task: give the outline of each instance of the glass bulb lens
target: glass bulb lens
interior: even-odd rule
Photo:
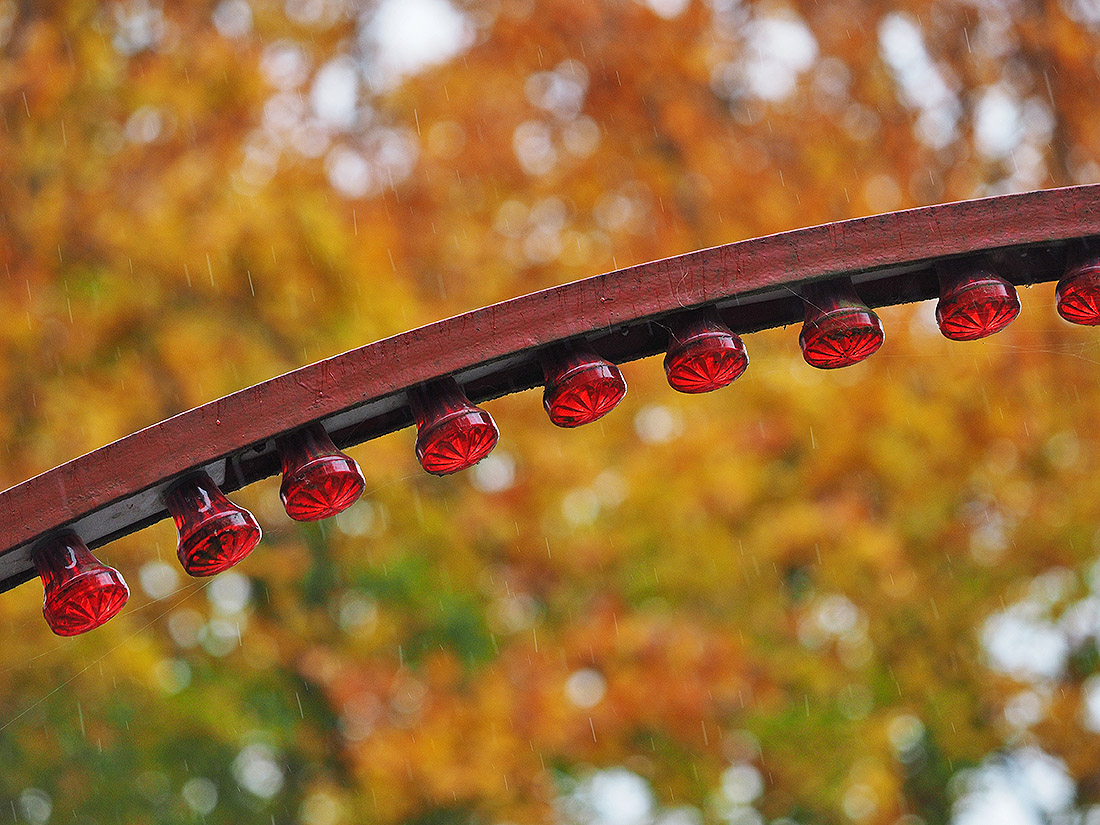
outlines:
[[[353,459],[336,449],[329,435],[318,422],[278,438],[276,444],[281,459],[283,475],[280,496],[288,516],[299,521],[316,521],[334,516],[353,504],[360,496],[365,488],[365,479],[359,466]]]
[[[227,498],[204,471],[187,476],[170,489],[164,500],[178,530],[178,557],[187,574],[197,577],[210,576],[230,568],[238,563],[255,549],[261,538],[262,532],[254,516],[247,510],[236,505]]]
[[[544,357],[543,364],[545,383],[543,399],[545,409],[552,423],[560,427],[571,428],[591,423],[601,418],[617,406],[626,394],[626,383],[619,369],[613,364],[589,352],[583,351],[558,351]]]
[[[130,590],[118,571],[99,562],[75,533],[67,531],[46,540],[35,548],[32,559],[44,585],[43,612],[48,625],[55,634],[62,636],[73,636],[87,632],[103,624],[118,613],[128,600]]]

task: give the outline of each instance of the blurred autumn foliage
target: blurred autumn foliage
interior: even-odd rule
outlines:
[[[1059,321],[1048,284],[1025,291],[1022,318],[993,340],[955,345],[937,336],[928,305],[883,311],[888,342],[868,363],[824,375],[801,363],[792,329],[750,335],[751,368],[729,389],[701,398],[671,393],[655,359],[624,366],[631,392],[615,414],[582,431],[552,429],[532,392],[493,402],[502,445],[475,470],[442,480],[419,471],[407,431],[353,449],[369,480],[364,501],[331,523],[302,527],[283,516],[273,480],[235,496],[259,515],[266,541],[237,570],[210,581],[185,581],[175,566],[173,529],[164,523],[104,549],[135,593],[122,616],[79,640],[55,640],[40,619],[40,588],[31,583],[0,598],[0,810],[31,823],[597,823],[601,825],[809,823],[1097,822],[1100,800],[1100,495],[1100,348],[1095,333]],[[0,0],[0,308],[0,483],[7,486],[179,411],[313,360],[470,308],[632,263],[813,223],[985,194],[1100,180],[1100,16],[1091,0],[836,0],[379,0],[20,2]]]

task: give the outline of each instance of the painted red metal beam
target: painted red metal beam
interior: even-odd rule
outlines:
[[[802,320],[800,288],[808,282],[850,276],[867,304],[880,306],[933,298],[937,293],[936,265],[977,256],[994,261],[1002,275],[1019,285],[1058,279],[1073,248],[1100,244],[1100,184],[944,204],[817,226],[720,246],[610,272],[485,307],[400,334],[293,371],[170,418],[75,459],[0,493],[0,592],[35,576],[28,549],[39,539],[64,526],[73,529],[92,549],[168,516],[162,494],[177,478],[203,467],[226,492],[279,472],[273,437],[320,420],[340,448],[357,444],[413,423],[407,399],[408,388],[435,378],[453,375],[474,403],[542,384],[538,352],[554,342],[583,338],[602,356],[619,363],[662,352],[668,341],[662,320],[691,307],[714,305],[733,331],[748,332]]]

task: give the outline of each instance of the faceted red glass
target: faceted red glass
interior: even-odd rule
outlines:
[[[75,533],[67,531],[50,538],[38,545],[33,552],[33,562],[44,586],[43,613],[50,628],[58,636],[71,636],[81,634],[100,626],[118,613],[128,600],[130,590],[118,571],[99,562]]]
[[[742,340],[723,323],[712,307],[671,321],[670,344],[664,360],[667,381],[673,389],[686,393],[705,393],[725,387],[745,372],[748,365],[748,356]]]
[[[556,348],[542,356],[545,384],[543,403],[551,422],[560,427],[571,428],[594,422],[615,408],[624,397],[627,389],[625,380],[616,366],[583,348]]]
[[[936,318],[942,334],[949,339],[959,341],[975,340],[989,336],[1001,330],[1017,317],[1020,311],[1020,303],[1014,286],[1002,278],[986,270],[979,269],[956,272],[945,270],[939,270],[940,296],[936,311]]]
[[[300,521],[316,521],[334,516],[354,503],[365,489],[365,480],[358,463],[337,449],[321,423],[313,423],[301,429],[277,438],[276,445],[281,460],[283,476],[280,494],[286,512],[293,519]]]
[[[803,288],[802,294],[805,310],[805,318],[799,341],[805,361],[816,368],[827,369],[843,367],[858,363],[878,350],[884,341],[884,333],[879,317],[860,300],[849,279],[809,284]]]
[[[1070,268],[1059,282],[1056,289],[1056,308],[1061,317],[1070,322],[1082,325],[1100,325],[1100,257],[1092,256]]]
[[[417,424],[416,455],[424,470],[436,475],[447,475],[470,467],[486,456],[496,444],[499,435],[496,425],[489,413],[471,404],[453,379],[447,377],[410,390],[410,404]]]
[[[178,557],[186,572],[195,577],[211,576],[234,566],[252,551],[260,541],[262,532],[252,513],[229,501],[206,472],[199,472],[188,476],[171,488],[165,496],[166,505],[174,520],[179,536]]]

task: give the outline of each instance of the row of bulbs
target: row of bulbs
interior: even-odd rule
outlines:
[[[99,562],[75,532],[68,530],[48,537],[34,548],[32,559],[45,587],[44,616],[56,635],[74,636],[99,626],[119,612],[130,594],[121,573]],[[262,532],[253,514],[228,500],[206,472],[187,474],[167,490],[164,501],[178,531],[178,557],[187,574],[208,577],[236,565],[258,545]],[[366,486],[359,464],[337,449],[319,422],[275,439],[282,466],[281,499],[288,515],[298,521],[314,521],[331,517],[355,503]],[[416,456],[427,472],[443,476],[468,468],[489,454],[500,435],[489,413],[471,404],[453,377],[411,388],[408,399],[417,425]],[[880,318],[862,302],[849,278],[806,284],[801,292],[806,314],[799,341],[804,358],[813,367],[828,369],[852,365],[872,355],[884,341]],[[680,315],[669,322],[670,342],[663,364],[671,388],[686,393],[704,393],[724,387],[743,374],[749,363],[743,342],[710,307]],[[554,425],[570,428],[594,422],[617,406],[627,391],[620,369],[583,346],[557,345],[542,353],[545,409]],[[1021,306],[1013,284],[985,268],[959,273],[940,272],[940,296],[935,315],[941,332],[951,340],[976,340],[1000,331],[1018,315]],[[1057,309],[1062,318],[1079,325],[1100,325],[1100,255],[1071,266],[1055,290]]]

